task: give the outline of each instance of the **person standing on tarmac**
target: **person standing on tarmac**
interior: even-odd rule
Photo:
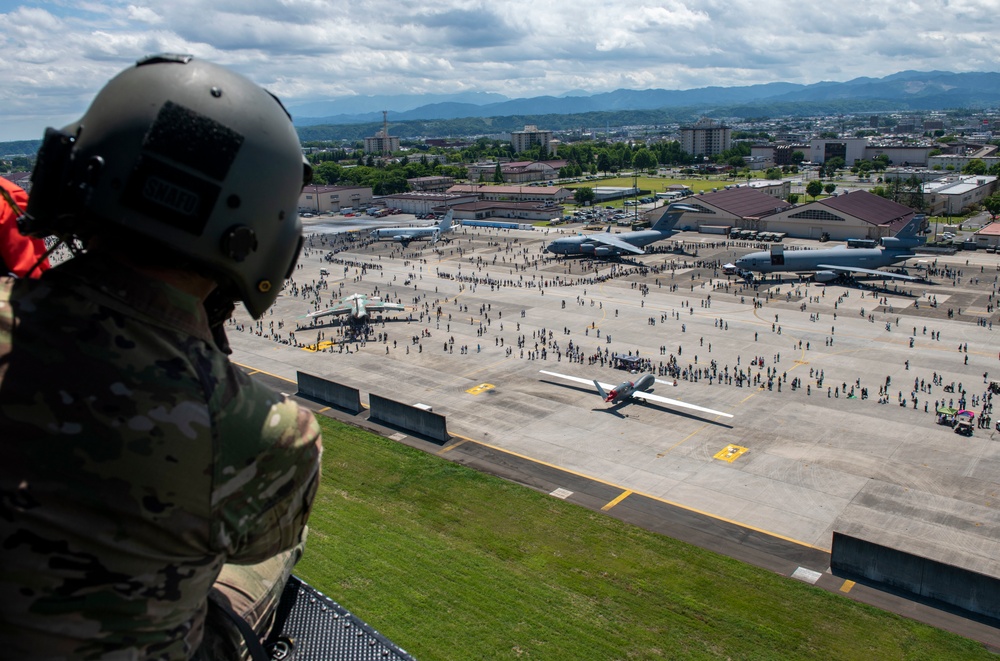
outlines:
[[[37,160],[23,231],[35,237],[55,236],[74,248],[75,256],[33,280],[0,279],[0,590],[0,647],[5,658],[150,659],[236,659],[247,649],[258,654],[283,586],[303,547],[306,522],[319,481],[320,433],[313,414],[251,380],[229,360],[222,326],[240,300],[255,319],[267,311],[296,262],[302,239],[297,197],[312,175],[287,112],[277,99],[241,75],[189,56],[162,55],[145,58],[104,86],[80,121],[62,130],[48,129]],[[241,637],[237,623],[242,617],[255,630]]]

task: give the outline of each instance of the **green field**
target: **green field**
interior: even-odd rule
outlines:
[[[982,645],[731,559],[629,525],[538,492],[472,470],[369,433],[320,417],[324,435],[323,480],[311,519],[307,551],[295,572],[421,660],[522,659],[594,660],[613,659],[921,659],[996,659]]]

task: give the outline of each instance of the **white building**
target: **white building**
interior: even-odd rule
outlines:
[[[305,212],[319,213],[332,211],[337,212],[345,208],[360,209],[371,205],[373,198],[372,188],[368,187],[335,186],[319,185],[308,185],[303,188],[299,200],[299,210]]]
[[[392,153],[400,149],[400,138],[396,136],[387,135],[384,130],[376,132],[375,136],[364,138],[364,152],[371,154],[379,154]]]
[[[837,157],[843,158],[847,166],[853,165],[856,161],[866,159],[867,138],[838,138],[836,139],[814,139],[810,141],[808,159],[813,163],[820,164]]]
[[[680,142],[682,150],[695,156],[710,156],[724,152],[732,148],[731,129],[720,122],[707,118],[703,118],[695,124],[690,126],[684,126],[680,128],[681,138]]]
[[[552,144],[552,138],[553,132],[546,130],[540,130],[534,125],[526,125],[523,131],[511,131],[511,142],[515,153],[519,153],[528,149],[534,145],[544,145],[549,156],[556,156],[557,145]]]
[[[923,198],[925,206],[925,212],[930,215],[960,215],[967,209],[973,205],[979,204],[997,190],[997,177],[982,175],[961,175],[944,177],[940,179],[923,184]]]

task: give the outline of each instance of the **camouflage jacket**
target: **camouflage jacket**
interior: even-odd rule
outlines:
[[[213,344],[203,308],[197,299],[155,280],[84,254],[51,270],[38,280],[0,279],[0,648],[5,658],[187,659],[202,638],[207,594],[223,563],[254,564],[298,543],[318,484],[321,447],[318,426],[312,413],[249,379]]]

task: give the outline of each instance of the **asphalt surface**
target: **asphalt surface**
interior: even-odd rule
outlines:
[[[681,233],[686,253],[648,255],[614,265],[551,258],[540,251],[554,233],[460,228],[450,243],[399,245],[342,240],[316,233],[278,303],[258,324],[239,314],[229,329],[235,360],[279,391],[294,393],[297,370],[408,403],[425,403],[447,416],[451,441],[442,445],[310,402],[313,409],[621,519],[964,635],[1000,651],[1000,631],[991,623],[833,576],[828,570],[832,529],[865,519],[875,506],[888,531],[918,529],[922,555],[955,554],[948,540],[974,541],[987,550],[958,560],[1000,575],[989,539],[1000,539],[1000,512],[995,505],[1000,454],[994,431],[979,429],[968,439],[935,422],[934,401],[955,396],[940,386],[960,381],[970,396],[984,392],[984,372],[1000,373],[992,327],[998,256],[972,252],[937,258],[939,270],[927,283],[891,285],[879,290],[771,281],[753,291],[705,264],[724,263],[757,247],[726,244],[723,237]],[[673,355],[682,371],[677,386],[657,386],[656,393],[734,414],[732,419],[694,414],[665,405],[632,404],[608,410],[592,389],[539,374],[541,369],[614,383],[634,377],[594,357],[606,351],[648,357],[655,369]],[[337,326],[310,327],[307,312],[354,293],[379,294],[413,311],[374,325],[372,340],[344,342]],[[696,372],[712,366],[732,376],[758,358],[745,385]],[[868,399],[848,398],[842,385],[868,389]],[[887,376],[890,380],[886,405],[878,401]],[[580,348],[578,360],[570,360],[569,342]]]

